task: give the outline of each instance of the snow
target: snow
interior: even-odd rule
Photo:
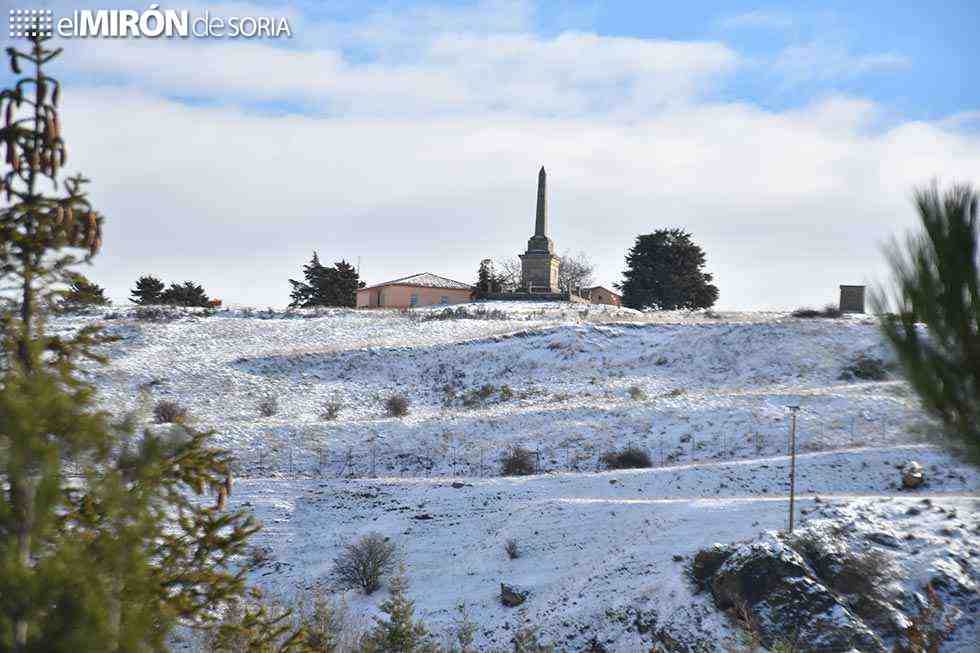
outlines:
[[[54,319],[54,328],[70,330],[99,317],[121,340],[110,346],[111,365],[90,370],[104,406],[113,410],[144,410],[160,398],[176,399],[239,458],[232,507],[248,507],[266,525],[255,543],[269,547],[277,563],[252,579],[280,594],[328,581],[331,560],[351,538],[374,530],[395,539],[402,551],[418,610],[434,631],[449,626],[457,603],[465,600],[477,622],[480,648],[504,647],[523,617],[496,601],[501,581],[530,593],[525,613],[560,650],[581,650],[593,636],[611,651],[648,650],[655,630],[693,639],[734,637],[725,619],[703,595],[694,595],[683,571],[696,551],[712,543],[754,538],[760,531],[786,528],[788,404],[801,404],[798,420],[797,501],[799,524],[834,507],[875,514],[879,536],[900,535],[887,516],[909,508],[924,497],[975,522],[977,474],[923,440],[936,431],[903,381],[841,381],[841,370],[861,354],[891,360],[872,319],[802,320],[775,313],[640,313],[626,309],[565,303],[486,303],[507,313],[508,319],[426,320],[434,311],[407,312],[334,310],[257,313],[236,309],[159,323],[138,321],[130,310]],[[540,475],[500,479],[498,457],[512,444],[536,451]],[[600,455],[629,444],[648,450],[654,469],[601,472]],[[911,584],[941,562],[946,543],[933,542],[908,571]],[[900,490],[900,467],[911,459],[922,463],[928,484],[913,493]],[[508,386],[513,394],[465,407],[459,397],[485,385]],[[411,411],[403,419],[386,416],[383,400],[395,392],[408,397]],[[963,554],[975,561],[980,539],[976,528],[962,528],[957,536]],[[370,614],[384,597],[382,592],[368,598],[348,592],[350,607]],[[268,395],[278,398],[278,413],[262,418],[256,404]],[[338,419],[327,422],[319,416],[328,400],[342,405]],[[509,537],[519,542],[523,556],[511,561],[502,548]]]

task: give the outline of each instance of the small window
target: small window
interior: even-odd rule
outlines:
[[[449,297],[447,296],[442,296],[440,302],[440,303],[444,305],[449,303]]]
[[[417,293],[413,293],[410,298],[410,307],[414,307],[418,305],[419,297]]]

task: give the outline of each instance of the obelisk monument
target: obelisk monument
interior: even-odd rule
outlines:
[[[534,233],[528,242],[527,251],[520,256],[522,264],[522,288],[533,293],[558,293],[558,271],[559,259],[554,253],[554,244],[548,236],[547,186],[546,172],[543,165],[539,172]]]

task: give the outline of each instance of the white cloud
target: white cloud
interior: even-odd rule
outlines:
[[[717,24],[723,29],[730,30],[751,29],[784,30],[793,26],[797,23],[790,14],[780,11],[756,10],[722,17]]]
[[[195,108],[129,92],[72,90],[67,94],[63,120],[76,165],[93,178],[93,198],[107,215],[106,248],[91,276],[121,298],[138,275],[153,272],[170,279],[195,278],[224,300],[264,305],[285,302],[289,278],[316,247],[324,259],[362,258],[365,277],[371,282],[427,270],[462,280],[472,277],[478,261],[488,255],[512,255],[521,250],[531,230],[537,167],[548,166],[554,237],[560,250],[585,250],[597,260],[602,283],[617,281],[623,257],[636,234],[675,224],[690,229],[707,250],[710,270],[717,275],[724,307],[787,307],[832,300],[837,284],[871,280],[880,269],[879,243],[913,220],[908,190],[933,176],[968,175],[980,169],[980,139],[929,124],[907,124],[874,136],[860,128],[869,106],[838,99],[800,112],[777,114],[743,104],[693,106],[630,122],[597,118],[562,119],[453,117],[385,119],[256,116],[227,108]]]
[[[898,69],[909,66],[911,62],[907,57],[894,53],[880,53],[858,54],[842,45],[816,42],[805,44],[792,45],[782,50],[777,56],[772,64],[773,70],[789,82],[796,84],[800,84],[818,81],[853,79],[867,74]]]
[[[683,42],[598,36],[593,34],[566,33],[547,39],[525,34],[477,34],[449,33],[433,36],[410,62],[353,61],[338,50],[299,51],[256,42],[196,42],[105,40],[79,43],[70,64],[76,72],[121,80],[130,85],[162,94],[220,99],[307,102],[333,113],[386,115],[421,113],[504,112],[569,115],[600,112],[647,111],[652,107],[695,99],[736,64],[736,55],[719,43]]]

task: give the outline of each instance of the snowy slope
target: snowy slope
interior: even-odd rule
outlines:
[[[481,648],[504,647],[520,618],[495,600],[501,581],[531,591],[526,613],[561,650],[581,650],[593,637],[613,652],[649,649],[651,621],[692,643],[733,635],[704,597],[693,595],[682,572],[692,553],[714,541],[731,542],[784,526],[786,518],[788,404],[798,404],[800,518],[827,507],[814,496],[880,513],[929,495],[964,514],[963,547],[980,550],[975,522],[977,475],[921,441],[934,431],[905,384],[895,377],[879,382],[841,381],[842,370],[861,355],[890,358],[871,319],[799,320],[778,314],[644,314],[606,307],[500,303],[509,319],[425,321],[424,313],[338,311],[255,314],[237,310],[158,323],[136,320],[132,311],[56,319],[54,327],[67,330],[99,317],[121,340],[111,346],[111,365],[90,370],[107,409],[144,410],[162,397],[180,401],[238,457],[235,505],[249,507],[266,524],[258,543],[271,549],[274,562],[254,579],[278,592],[325,582],[331,559],[351,537],[376,530],[400,542],[420,612],[436,630],[449,623],[455,604],[465,599],[480,624]],[[542,475],[516,479],[497,478],[499,455],[514,443],[533,449]],[[655,469],[612,473],[601,470],[600,454],[632,444],[650,452]],[[924,463],[930,483],[914,494],[899,491],[897,467],[910,458]],[[383,401],[393,393],[405,394],[411,405],[407,417],[387,417]],[[351,607],[370,612],[385,596],[348,596]],[[502,546],[507,538],[517,539],[526,555],[508,561]],[[337,420],[322,420],[323,404],[332,400],[343,407]],[[273,395],[279,412],[263,418],[257,404]],[[463,402],[463,398],[487,384],[493,387],[486,400]],[[938,544],[922,555],[942,556],[946,550]]]

